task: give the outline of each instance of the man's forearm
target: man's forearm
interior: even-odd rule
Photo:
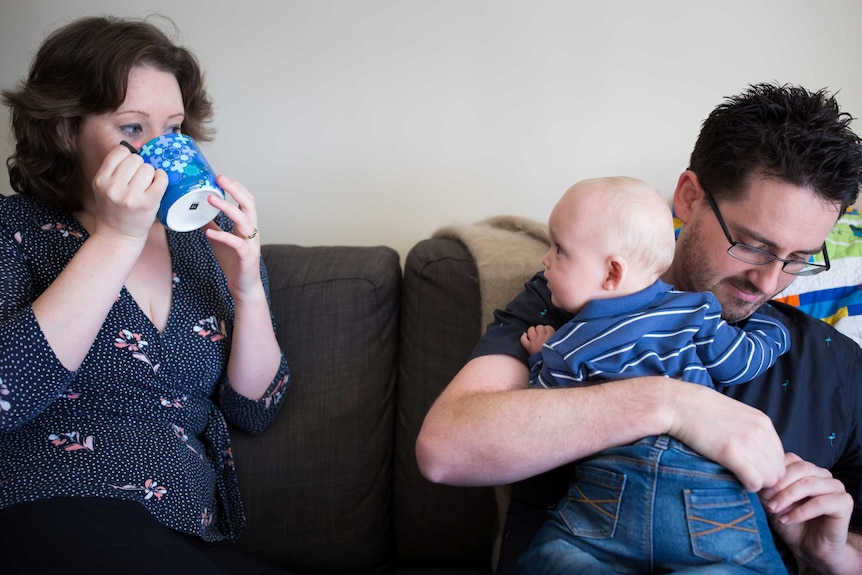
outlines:
[[[417,442],[417,459],[424,475],[434,482],[458,485],[494,485],[510,483],[538,474],[613,446],[632,442],[645,436],[665,433],[671,419],[666,403],[672,400],[661,393],[668,384],[667,378],[645,378],[612,382],[589,387],[557,389],[527,389],[527,369],[520,361],[508,356],[487,356],[474,359],[465,366],[429,411]]]

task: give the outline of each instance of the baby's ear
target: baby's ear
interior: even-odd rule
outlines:
[[[622,285],[625,279],[627,272],[627,263],[625,259],[619,256],[614,255],[607,258],[606,263],[606,276],[602,286],[606,291],[614,291],[619,289]]]

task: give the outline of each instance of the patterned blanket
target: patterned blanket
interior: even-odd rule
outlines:
[[[862,347],[862,214],[857,210],[851,210],[842,216],[826,239],[826,245],[832,269],[814,276],[800,276],[786,289],[778,295],[775,299],[800,308],[807,313],[832,325],[838,330],[852,338]],[[822,261],[822,257],[818,256],[818,261]]]
[[[502,215],[471,224],[452,225],[440,229],[432,236],[453,239],[461,242],[470,252],[477,266],[481,301],[483,326],[492,322],[494,309],[501,309],[523,289],[525,283],[538,271],[543,269],[542,259],[550,246],[547,225],[530,219],[517,216]]]

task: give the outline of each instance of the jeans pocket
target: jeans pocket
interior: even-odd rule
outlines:
[[[720,488],[716,489],[697,489],[685,490],[686,516],[693,554],[712,561],[724,561],[741,565],[749,562],[762,553],[763,550],[757,517],[750,496],[741,488]]]
[[[558,506],[559,515],[574,535],[591,538],[612,538],[616,528],[620,505],[626,481],[625,475],[594,467],[582,466],[577,468],[576,479],[570,483],[567,495]]]

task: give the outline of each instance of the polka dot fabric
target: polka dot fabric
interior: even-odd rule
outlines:
[[[87,232],[73,216],[43,206],[24,196],[0,197],[0,501],[0,508],[22,502],[64,496],[88,496],[120,498],[139,502],[166,526],[207,540],[236,539],[244,529],[245,521],[231,450],[227,421],[252,433],[261,431],[275,418],[290,380],[284,356],[278,373],[263,398],[254,402],[233,391],[225,375],[230,347],[233,303],[224,277],[202,232],[167,233],[173,260],[173,301],[166,329],[160,333],[125,289],[120,292],[87,356],[77,372],[66,371],[54,355],[33,315],[31,303],[50,285],[87,238]],[[232,225],[222,214],[216,221],[226,230]]]

